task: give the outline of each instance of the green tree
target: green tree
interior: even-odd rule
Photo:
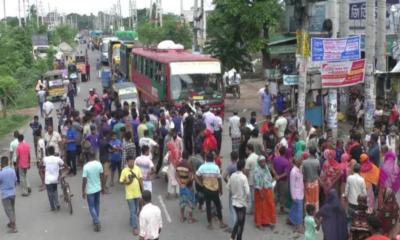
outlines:
[[[283,9],[282,1],[278,0],[214,0],[215,9],[210,15],[208,19],[208,41],[206,45],[206,50],[213,55],[221,59],[223,64],[226,69],[235,68],[238,70],[249,70],[251,66],[251,55],[261,51],[263,58],[263,64],[266,68],[270,63],[270,58],[268,52],[268,41],[269,35],[279,23]]]
[[[0,101],[2,105],[2,109],[3,117],[7,117],[7,110],[12,103],[15,103],[15,99],[17,95],[17,90],[19,86],[17,80],[12,77],[8,75],[4,76],[0,76]]]
[[[179,18],[175,15],[164,15],[163,22],[163,26],[161,27],[156,26],[150,23],[141,23],[138,28],[139,41],[146,45],[156,45],[160,42],[164,40],[171,40],[177,43],[183,44],[185,48],[190,48],[192,41],[192,31],[186,23],[182,23]]]

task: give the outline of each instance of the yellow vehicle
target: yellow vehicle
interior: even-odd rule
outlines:
[[[64,81],[65,77],[65,70],[52,70],[54,71],[49,71],[44,74],[43,77],[47,92],[47,96],[49,96],[52,100],[57,99],[61,99],[65,93]]]
[[[118,69],[118,67],[120,63],[120,52],[121,44],[118,43],[118,44],[113,45],[112,58],[112,63],[114,67],[115,65]]]

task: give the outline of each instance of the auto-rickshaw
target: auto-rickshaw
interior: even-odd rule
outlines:
[[[65,92],[64,81],[64,77],[65,71],[63,70],[52,70],[54,71],[49,71],[44,74],[43,77],[44,83],[46,87],[47,92],[47,96],[48,96],[53,100],[57,99],[61,99],[64,96]]]
[[[239,73],[234,69],[232,69],[229,71],[224,73],[223,78],[225,85],[225,93],[229,93],[233,94],[233,97],[236,98],[240,98],[240,85],[241,77]]]
[[[126,102],[131,105],[134,102],[136,106],[136,109],[139,109],[139,101],[138,92],[136,86],[131,82],[122,82],[118,83],[114,83],[113,86],[114,95],[114,99],[118,99],[120,103],[122,103]]]
[[[81,74],[81,81],[84,82],[87,80],[86,75],[86,57],[83,55],[79,55],[81,56],[76,56],[75,59],[76,65],[79,70],[79,71]]]

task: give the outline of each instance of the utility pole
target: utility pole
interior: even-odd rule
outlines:
[[[349,5],[348,0],[339,0],[339,36],[343,38],[343,37],[347,37],[349,34]],[[349,97],[347,93],[345,92],[343,88],[341,88],[340,90],[339,88],[340,108],[340,112],[346,112],[349,101]]]
[[[298,102],[297,113],[298,127],[304,126],[305,120],[305,106],[307,89],[306,85],[308,68],[308,55],[307,51],[306,46],[308,46],[308,40],[309,18],[309,3],[305,0],[295,1],[296,7],[295,11],[299,13],[300,17],[299,18],[298,32],[297,34],[301,35],[301,41],[297,43],[299,52],[298,62],[299,64],[299,73],[298,96]]]
[[[138,19],[137,10],[136,0],[133,0],[133,7],[132,22],[132,29],[136,29],[137,27],[137,23]]]
[[[37,28],[39,28],[39,24],[40,26],[39,21],[39,11],[38,0],[36,0],[35,4],[36,12],[36,20]]]
[[[386,72],[386,55],[385,57],[386,50],[386,0],[377,0],[378,4],[377,5],[378,9],[377,16],[377,22],[376,33],[380,35],[376,38],[376,50],[377,64],[376,69],[382,71],[382,72]]]
[[[328,108],[326,109],[327,113],[327,118],[328,128],[332,130],[333,139],[336,139],[338,134],[337,112],[337,94],[338,92],[336,88],[330,88],[328,91]],[[330,13],[330,17],[332,21],[332,33],[330,37],[337,38],[338,29],[337,20],[337,0],[329,0],[328,5],[328,6]]]
[[[18,0],[18,17],[19,27],[22,27],[21,16],[21,2],[20,1],[22,0]]]
[[[199,49],[198,33],[199,29],[199,21],[201,16],[199,15],[198,6],[198,0],[194,0],[193,15],[193,51],[198,53]]]
[[[366,68],[364,102],[364,110],[365,114],[364,125],[364,129],[366,133],[370,133],[374,126],[374,121],[375,103],[376,97],[374,73],[375,69],[375,48],[376,42],[375,37],[376,31],[375,27],[376,23],[375,18],[375,0],[366,0],[366,37],[365,44],[366,54],[365,52],[366,60]]]
[[[4,19],[5,27],[7,27],[7,23],[6,8],[6,0],[3,0],[3,9]]]
[[[26,7],[25,0],[22,0],[23,6],[22,14],[24,21],[24,25],[26,26],[27,25],[26,12]]]

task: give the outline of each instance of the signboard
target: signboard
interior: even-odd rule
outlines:
[[[294,85],[298,85],[299,79],[299,75],[283,75],[283,81],[284,85],[290,86]]]
[[[322,88],[333,88],[350,86],[358,84],[364,82],[365,74],[365,59],[361,59],[355,61],[333,62],[322,64],[321,70]]]
[[[216,61],[191,61],[193,62],[187,61],[189,62],[174,62],[170,63],[170,69],[171,75],[193,74],[220,74],[221,72],[221,66],[220,62]]]
[[[360,36],[353,36],[345,38],[311,38],[312,61],[316,62],[319,61],[331,61],[356,60],[361,58],[361,41]]]
[[[366,0],[349,0],[349,26],[350,30],[363,30],[365,29],[366,21]],[[392,13],[390,12],[391,6],[395,4],[399,4],[399,0],[386,0],[387,7],[386,10],[386,26],[389,30]]]

